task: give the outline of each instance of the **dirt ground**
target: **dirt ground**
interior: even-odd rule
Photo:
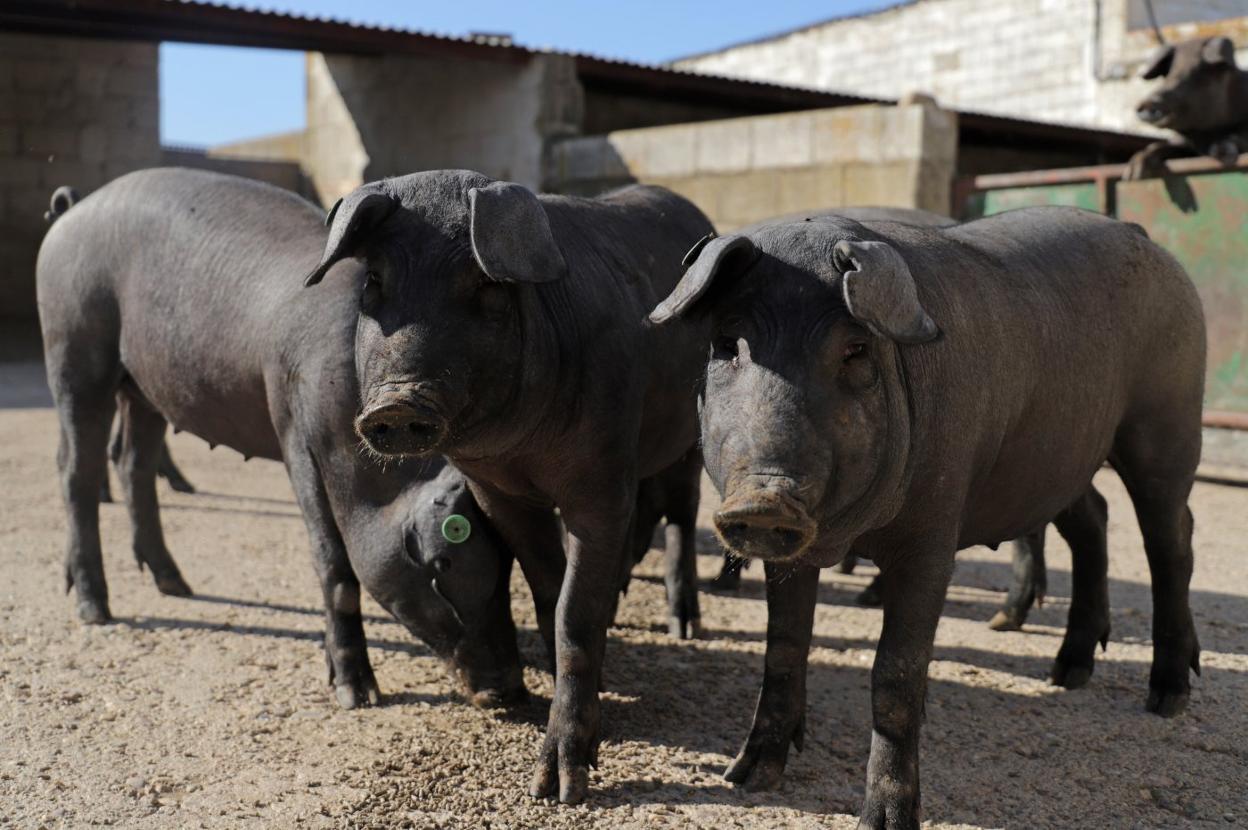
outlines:
[[[663,634],[663,591],[657,554],[644,563],[608,641],[602,758],[589,803],[572,809],[531,801],[524,792],[553,688],[549,675],[526,669],[532,702],[510,714],[477,710],[460,700],[436,659],[370,602],[366,627],[385,706],[340,712],[325,685],[320,602],[302,527],[281,465],[243,459],[183,434],[172,439],[173,453],[202,494],[178,496],[162,484],[164,530],[196,598],[163,598],[133,562],[124,507],[104,505],[101,519],[115,624],[82,628],[61,588],[65,521],[54,472],[55,415],[24,388],[39,368],[10,368],[0,383],[0,486],[0,827],[442,827],[446,828],[853,827],[862,792],[870,735],[869,675],[881,615],[852,601],[874,570],[823,576],[809,680],[806,751],[793,755],[782,791],[748,795],[721,781],[720,774],[746,734],[761,674],[765,617],[760,567],[748,572],[739,597],[701,596],[707,640],[680,643]],[[1204,651],[1188,714],[1169,722],[1143,712],[1150,656],[1151,601],[1141,540],[1124,491],[1111,472],[1097,481],[1110,502],[1112,640],[1088,688],[1068,693],[1044,681],[1063,629],[1069,594],[1069,553],[1052,533],[1049,600],[1021,633],[993,633],[984,626],[1008,585],[1008,550],[961,553],[932,663],[922,761],[925,817],[934,827],[1166,827],[1248,824],[1248,490],[1198,483],[1192,504],[1197,524],[1192,602]],[[514,603],[527,660],[542,658],[526,587],[514,582]],[[703,578],[717,572],[713,541],[704,533]]]

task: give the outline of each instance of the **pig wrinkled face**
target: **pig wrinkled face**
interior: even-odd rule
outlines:
[[[305,281],[310,286],[320,281],[334,263],[349,256],[367,262],[360,298],[356,346],[356,365],[362,400],[355,428],[366,445],[381,456],[409,456],[463,449],[483,432],[509,421],[523,380],[524,320],[535,299],[533,284],[561,279],[567,270],[544,208],[536,195],[519,185],[491,180],[468,171],[431,171],[365,185],[349,194],[329,213],[330,234],[320,263]]]
[[[510,605],[510,556],[479,510],[460,473],[448,466],[438,478],[423,487],[415,503],[407,505],[398,546],[387,551],[383,564],[366,576],[371,592],[406,627],[440,656],[474,703],[483,706],[506,705],[526,698]]]
[[[674,294],[685,307],[662,304],[650,318],[659,324],[678,314],[708,314],[713,334],[700,404],[702,441],[707,471],[724,499],[713,521],[724,544],[741,556],[782,562],[799,556],[821,537],[824,543],[837,534],[839,525],[861,525],[879,476],[892,468],[889,455],[897,453],[895,427],[899,407],[905,407],[892,339],[877,332],[890,318],[850,311],[841,272],[860,264],[870,271],[872,251],[850,264],[828,228],[800,225],[768,230],[757,237],[717,240],[697,259]],[[924,314],[920,326],[903,334],[914,342],[935,336],[935,328]]]
[[[1159,88],[1144,99],[1137,107],[1137,117],[1150,125],[1182,132],[1207,130],[1214,131],[1238,124],[1246,115],[1241,111],[1232,111],[1233,107],[1242,106],[1235,99],[1233,88],[1238,74],[1235,62],[1233,44],[1227,38],[1217,37],[1204,40],[1193,40],[1166,47],[1157,54],[1143,73],[1144,78],[1163,78]]]
[[[371,248],[361,292],[356,351],[362,398],[357,430],[370,449],[383,455],[418,455],[453,446],[476,426],[476,419],[502,411],[515,386],[522,343],[517,294],[521,287],[491,281],[475,262],[466,244],[409,245],[401,238]]]

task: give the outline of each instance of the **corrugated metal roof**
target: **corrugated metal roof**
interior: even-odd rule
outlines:
[[[457,35],[278,11],[266,7],[208,0],[5,0],[0,5],[0,27],[11,30],[125,40],[174,41],[360,54],[392,53],[519,62],[539,54],[557,54],[575,59],[579,78],[587,84],[650,94],[721,101],[760,111],[780,111],[895,101],[822,89],[700,73],[673,67],[572,51],[517,45],[508,38],[490,35]],[[976,113],[961,113],[962,127],[988,132],[999,131],[1019,137],[1129,149],[1147,140],[1140,135]],[[905,0],[897,5],[923,1]]]

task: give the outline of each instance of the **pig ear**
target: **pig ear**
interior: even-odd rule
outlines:
[[[471,242],[474,258],[488,277],[496,282],[516,282],[539,283],[555,281],[564,277],[568,269],[562,253],[554,239],[546,212],[534,193],[521,185],[505,182],[494,182],[486,187],[469,189],[468,195],[471,219]]]
[[[734,268],[740,270],[752,263],[760,253],[749,238],[738,234],[717,238],[703,237],[686,256],[686,261],[695,256],[692,263],[670,295],[651,312],[649,319],[652,324],[661,324],[682,315],[706,293],[717,274],[726,269],[726,264],[731,260]]]
[[[1144,79],[1153,79],[1163,77],[1169,72],[1175,51],[1174,45],[1162,47],[1154,53],[1148,65],[1142,71],[1140,76]]]
[[[1235,57],[1235,48],[1233,42],[1227,37],[1220,36],[1211,38],[1204,44],[1201,50],[1202,61],[1209,64],[1224,64],[1232,67],[1236,66]]]
[[[396,210],[400,203],[392,197],[376,191],[356,191],[336,202],[325,219],[330,231],[322,257],[318,265],[305,279],[305,286],[310,286],[320,282],[331,267],[339,261],[352,255],[376,228]]]
[[[843,273],[842,292],[850,314],[877,334],[901,343],[914,344],[927,342],[938,336],[940,330],[919,302],[913,277],[902,255],[889,244],[881,242],[843,240],[836,245],[833,252],[834,266]]]

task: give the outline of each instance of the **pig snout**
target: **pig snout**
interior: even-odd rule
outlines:
[[[447,434],[447,422],[437,401],[427,394],[400,391],[385,393],[374,397],[365,404],[355,422],[356,431],[372,450],[384,455],[422,455],[435,450]]]
[[[751,489],[731,494],[713,517],[717,533],[728,547],[741,557],[775,561],[791,559],[801,553],[815,539],[816,523],[811,519],[801,501],[789,490],[768,487]]]
[[[519,669],[517,669],[514,677],[505,678],[496,683],[488,684],[469,692],[470,702],[481,709],[503,708],[521,704],[527,701],[529,693],[523,682]]]

